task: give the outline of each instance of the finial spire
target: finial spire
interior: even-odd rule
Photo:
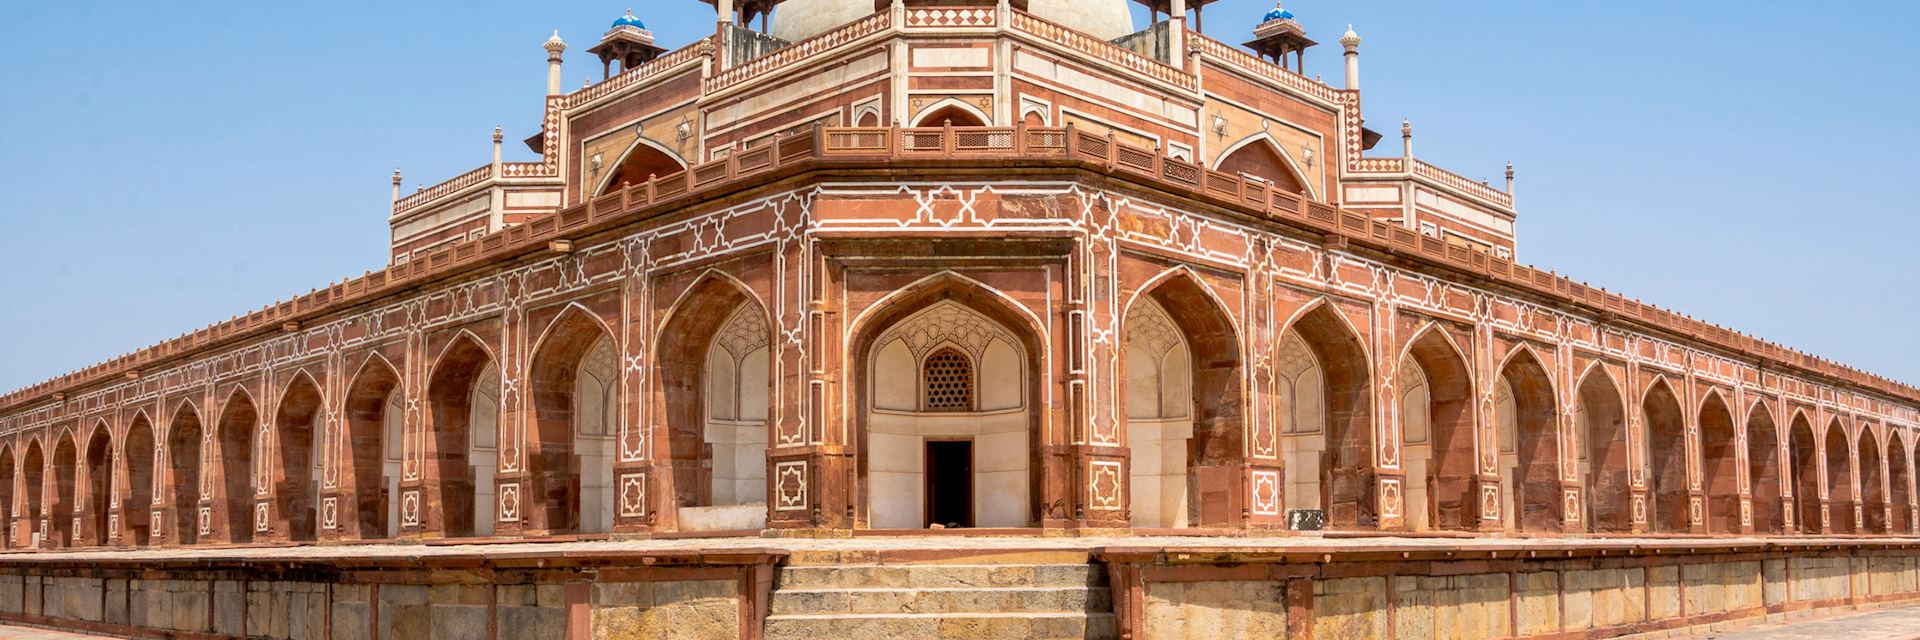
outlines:
[[[1403,119],[1403,124],[1401,130],[1403,138],[1403,156],[1410,160],[1414,157],[1413,148],[1413,129],[1410,119]],[[1408,165],[1407,170],[1411,171],[1412,167]]]

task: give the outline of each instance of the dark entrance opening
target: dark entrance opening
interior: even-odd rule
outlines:
[[[973,499],[973,443],[969,440],[931,440],[926,442],[925,460],[926,464],[925,483],[926,525],[939,524],[949,528],[974,526]]]

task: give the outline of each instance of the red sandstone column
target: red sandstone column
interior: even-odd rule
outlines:
[[[495,534],[499,537],[516,537],[526,535],[528,510],[539,508],[540,503],[524,494],[528,482],[526,449],[529,427],[528,381],[530,349],[525,308],[523,304],[510,305],[502,320],[503,346],[496,364],[503,383],[498,418],[501,423],[501,435],[498,445],[498,465],[495,476]],[[524,302],[523,284],[516,279],[507,282],[509,298]]]

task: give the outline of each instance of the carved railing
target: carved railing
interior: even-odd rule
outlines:
[[[1339,90],[1247,53],[1238,48],[1199,34],[1190,32],[1189,40],[1200,48],[1203,54],[1260,77],[1267,78],[1312,97],[1334,104],[1340,104]]]
[[[473,187],[489,183],[500,178],[537,178],[558,176],[557,168],[540,162],[501,163],[499,174],[495,174],[493,165],[482,166],[444,182],[408,195],[395,202],[392,209],[395,215],[425,207]]]
[[[1218,171],[1073,128],[1016,127],[824,128],[802,135],[778,137],[772,143],[628,187],[503,231],[431,250],[410,261],[346,280],[150,347],[0,397],[0,411],[11,411],[88,385],[97,384],[241,339],[324,317],[386,295],[542,251],[550,241],[593,232],[685,208],[693,198],[732,196],[744,188],[817,167],[887,169],[901,163],[948,164],[958,167],[1078,166],[1284,226],[1482,278],[1559,304],[1584,307],[1601,321],[1629,321],[1664,331],[1695,343],[1760,359],[1765,368],[1788,368],[1919,404],[1920,388],[1877,376],[1583,284],[1551,272],[1428,240],[1413,231],[1272,188],[1268,183]]]
[[[1111,43],[1085,34],[1079,31],[1043,20],[1026,13],[1016,12],[1011,19],[1014,29],[1045,41],[1092,56],[1100,60],[1137,72],[1190,91],[1197,87],[1195,76]]]
[[[712,49],[712,37],[702,39],[636,67],[626,70],[610,78],[567,95],[563,102],[564,108],[572,108],[609,95],[653,77],[664,71],[709,54]]]
[[[747,62],[724,70],[707,79],[704,85],[705,92],[710,94],[753,78],[790,65],[814,58],[824,53],[889,28],[891,20],[891,12],[883,11],[854,22],[838,29],[821,34]]]
[[[1416,159],[1414,166],[1414,174],[1434,181],[1466,194],[1510,209],[1513,204],[1512,195],[1483,183],[1475,181]]]

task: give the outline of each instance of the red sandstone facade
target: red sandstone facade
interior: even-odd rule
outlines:
[[[620,534],[665,535],[697,531],[884,529],[931,519],[937,482],[896,492],[892,430],[952,417],[1016,425],[1017,460],[970,485],[1013,512],[968,508],[965,524],[1027,530],[1287,530],[1289,509],[1319,508],[1339,530],[1733,534],[1920,532],[1913,464],[1920,392],[1513,262],[1512,196],[1415,159],[1408,130],[1401,156],[1366,157],[1358,89],[1336,89],[1202,35],[1166,28],[1172,56],[1094,38],[1005,5],[944,8],[906,2],[813,38],[757,52],[734,26],[573,93],[549,95],[535,163],[493,163],[395,202],[393,265],[0,399],[0,490],[8,548]],[[955,350],[914,351],[921,406],[889,407],[893,377],[876,374],[899,328],[939,308]],[[1173,386],[1153,387],[1129,353],[1155,313],[1164,350],[1181,349]],[[1187,430],[1152,436],[1172,471],[1143,472],[1137,424],[1183,420]],[[764,389],[746,357],[715,365],[721,342],[764,358]],[[1134,386],[1179,400],[1147,413]],[[985,434],[971,453],[988,465]],[[934,372],[960,382],[934,389]]]

